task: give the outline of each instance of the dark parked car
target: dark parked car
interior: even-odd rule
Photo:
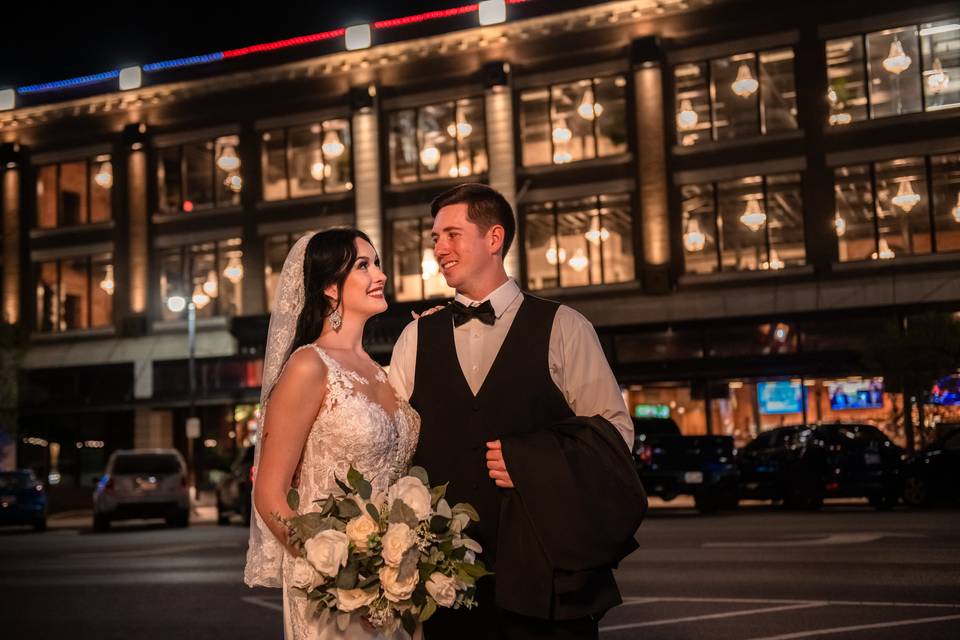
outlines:
[[[829,423],[803,426],[786,426],[764,432],[740,451],[737,459],[740,472],[740,498],[782,501],[787,507],[814,509],[821,506],[826,497],[867,497],[872,505],[880,509],[890,508],[897,504],[902,486],[902,451],[874,426],[861,424]]]
[[[216,489],[217,503],[217,516],[218,524],[224,525],[229,524],[231,515],[236,514],[240,515],[244,524],[249,525],[252,511],[251,499],[254,456],[254,446],[243,448],[227,474],[218,484]]]
[[[728,436],[683,436],[677,424],[670,418],[634,418],[635,440],[633,455],[641,480],[647,493],[668,501],[681,494],[694,496],[696,506],[702,513],[737,507],[737,471],[733,439]]]
[[[945,435],[907,461],[904,471],[904,483],[903,498],[905,503],[912,506],[920,506],[939,500],[957,500],[960,496],[960,427]]]
[[[44,486],[36,477],[32,470],[21,470],[0,472],[0,525],[30,525],[37,531],[45,531],[47,527],[47,497]]]

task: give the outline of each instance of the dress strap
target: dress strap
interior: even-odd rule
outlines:
[[[308,345],[304,345],[304,347],[312,347],[313,349],[329,369],[340,368],[340,364],[320,347],[314,343],[309,343]]]

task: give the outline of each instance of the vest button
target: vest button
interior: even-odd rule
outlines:
[[[476,412],[480,411],[480,407],[479,404],[474,404],[472,408],[474,412]]]

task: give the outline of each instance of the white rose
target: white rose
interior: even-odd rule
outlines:
[[[309,591],[315,588],[323,582],[323,578],[310,563],[302,557],[296,557],[291,572],[291,586]]]
[[[329,529],[323,531],[306,541],[304,545],[307,559],[312,566],[323,575],[330,577],[336,576],[340,568],[345,567],[348,561],[349,549],[349,539],[346,534],[335,529]]]
[[[382,556],[386,565],[393,567],[398,567],[403,560],[405,554],[414,544],[416,539],[414,531],[407,525],[403,523],[391,523],[381,540],[382,546]]]
[[[376,598],[377,591],[375,590],[369,592],[362,589],[338,589],[336,591],[338,601],[337,608],[342,611],[347,612],[351,612],[368,605]]]
[[[357,550],[364,552],[369,550],[368,537],[379,532],[379,525],[372,517],[365,512],[349,521],[346,526],[346,534],[353,543]]]
[[[388,491],[388,499],[391,505],[397,499],[401,500],[412,509],[418,519],[422,521],[431,516],[431,496],[430,492],[419,479],[411,476],[405,476],[397,481]]]
[[[410,571],[402,572],[396,567],[385,566],[380,568],[379,573],[381,584],[384,590],[384,594],[388,601],[399,603],[410,598],[419,580],[419,573],[416,571]]]
[[[457,594],[457,580],[438,572],[433,572],[425,585],[428,592],[434,599],[439,606],[450,608],[455,603]]]

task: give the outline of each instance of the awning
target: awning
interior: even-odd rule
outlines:
[[[21,365],[22,369],[35,369],[69,367],[128,362],[141,363],[146,361],[181,360],[190,357],[186,333],[163,333],[133,338],[80,339],[68,342],[36,342],[30,345]],[[197,331],[195,354],[197,358],[232,356],[238,353],[236,340],[226,327]]]

